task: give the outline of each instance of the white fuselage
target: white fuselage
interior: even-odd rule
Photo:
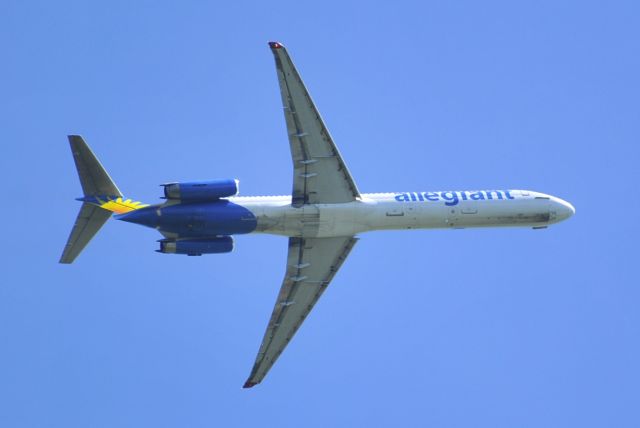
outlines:
[[[233,197],[228,200],[249,209],[257,219],[256,233],[264,233],[301,237],[324,237],[349,236],[368,231],[381,230],[456,228],[481,227],[503,227],[512,226],[542,228],[570,217],[575,211],[569,203],[558,198],[537,192],[518,190],[500,191],[463,191],[388,193],[363,194],[360,200],[347,203],[305,205],[299,208],[291,206],[291,197],[283,196],[243,197]]]

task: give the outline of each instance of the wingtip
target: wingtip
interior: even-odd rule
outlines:
[[[73,134],[67,135],[69,143],[80,142],[84,141],[81,135]]]
[[[268,42],[268,44],[271,49],[279,49],[285,47],[279,42],[275,41],[272,41]]]
[[[243,386],[244,390],[245,389],[251,388],[259,383],[256,382],[246,381],[244,385]]]

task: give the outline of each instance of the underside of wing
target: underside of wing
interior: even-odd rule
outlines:
[[[111,212],[97,206],[87,203],[83,203],[69,237],[59,262],[64,264],[68,264],[72,263],[93,237],[111,216]]]
[[[342,264],[357,241],[356,237],[337,237],[333,238],[290,238],[286,271],[284,280],[279,293],[252,371],[244,386],[246,389],[261,382],[294,335],[330,282]]]
[[[339,203],[351,202],[360,196],[357,187],[327,129],[287,51],[280,43],[270,42],[270,46],[275,58],[276,65],[291,151],[294,170],[292,200],[294,207],[306,204]]]

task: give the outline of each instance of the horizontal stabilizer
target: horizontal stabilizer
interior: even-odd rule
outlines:
[[[68,137],[84,195],[87,196],[103,195],[114,196],[122,196],[119,190],[102,165],[80,135],[70,135]]]
[[[111,216],[111,212],[97,206],[87,203],[83,203],[62,255],[59,262],[65,264],[71,264],[93,237]]]
[[[72,263],[93,237],[111,216],[112,212],[125,212],[139,207],[140,203],[133,203],[129,200],[123,202],[121,193],[100,162],[80,135],[69,135],[68,138],[83,192],[84,198],[79,198],[83,203],[59,262],[67,264]]]

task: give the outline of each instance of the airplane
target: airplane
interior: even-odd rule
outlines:
[[[341,156],[285,47],[280,42],[268,42],[275,60],[293,166],[293,183],[291,196],[238,196],[238,179],[227,179],[193,182],[163,183],[165,202],[148,206],[125,198],[81,136],[72,135],[68,137],[83,192],[82,205],[59,263],[71,264],[110,217],[156,229],[162,236],[157,252],[192,256],[232,252],[234,245],[233,235],[255,233],[273,234],[288,237],[288,253],[284,278],[253,367],[243,387],[250,388],[261,382],[288,344],[346,259],[362,233],[377,230],[450,229],[485,227],[526,227],[541,229],[569,218],[575,213],[574,206],[560,198],[535,191],[506,189],[497,190],[427,191],[387,193],[361,193]]]

